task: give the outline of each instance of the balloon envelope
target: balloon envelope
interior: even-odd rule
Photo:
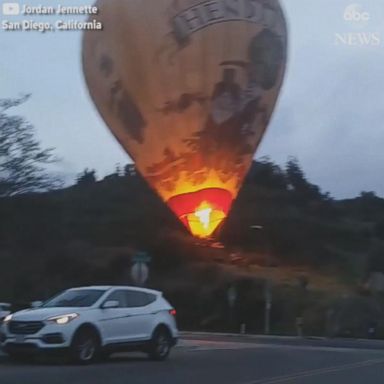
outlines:
[[[272,114],[284,75],[286,56],[286,25],[282,11],[277,0],[98,0],[99,14],[93,17],[104,24],[103,31],[85,31],[83,45],[83,65],[86,81],[95,104],[115,137],[134,160],[139,171],[193,235],[210,236],[228,214],[233,201],[236,197]]]

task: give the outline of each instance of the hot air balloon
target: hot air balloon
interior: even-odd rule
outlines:
[[[83,67],[86,81],[92,98],[108,127],[136,164],[138,170],[192,234],[201,237],[209,237],[226,217],[237,195],[270,119],[282,84],[286,63],[287,32],[284,16],[277,0],[99,0],[95,3],[100,12],[90,18],[103,23],[103,31],[86,31],[83,40]]]

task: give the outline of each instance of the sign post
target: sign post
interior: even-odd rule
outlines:
[[[229,325],[231,329],[234,325],[234,308],[237,298],[237,291],[235,286],[234,285],[230,285],[227,292],[227,296],[229,308]]]

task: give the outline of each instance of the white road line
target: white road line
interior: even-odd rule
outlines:
[[[300,350],[304,350],[326,352],[359,353],[366,351],[360,348],[351,348],[335,347],[321,346],[297,345],[275,344],[249,343],[222,341],[216,341],[183,339],[178,343],[178,347],[187,348],[194,352],[195,351],[227,350],[252,349],[275,349]],[[382,351],[374,350],[366,350],[372,353],[377,353],[381,355]]]

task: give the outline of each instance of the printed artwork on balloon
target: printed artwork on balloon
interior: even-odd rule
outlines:
[[[193,235],[204,237],[210,236],[228,215],[232,204],[238,193],[256,150],[266,130],[274,108],[284,76],[287,45],[287,32],[284,16],[277,0],[100,0],[96,3],[100,11],[94,18],[104,23],[105,29],[99,32],[85,32],[83,46],[83,63],[85,76],[92,98],[111,131],[136,164],[138,170]]]

